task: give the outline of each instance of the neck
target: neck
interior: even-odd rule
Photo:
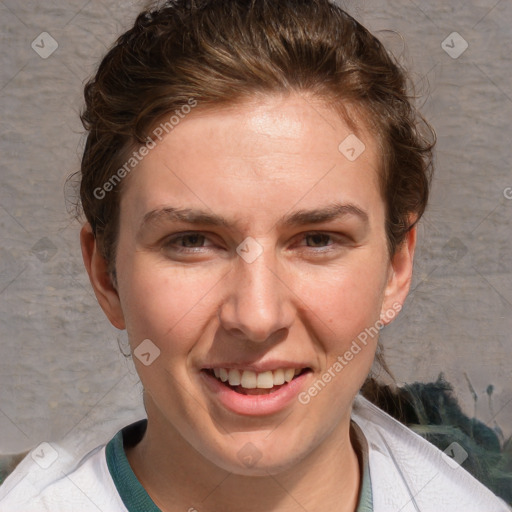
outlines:
[[[211,512],[221,510],[227,511],[242,510],[249,512],[289,512],[299,510],[311,512],[352,512],[356,510],[360,484],[360,468],[357,454],[350,440],[350,416],[345,423],[338,426],[322,444],[288,470],[266,476],[247,476],[234,474],[218,467],[199,453],[175,430],[156,421],[150,421],[143,439],[134,447],[127,450],[127,457],[135,474],[157,506],[164,512],[187,511]]]

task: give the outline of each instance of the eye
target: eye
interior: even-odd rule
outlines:
[[[181,235],[171,240],[175,243],[180,241],[183,245],[183,247],[199,247],[203,246],[204,242],[206,241],[206,237],[204,235],[197,233],[193,233],[189,234]]]
[[[295,247],[302,253],[303,257],[334,257],[339,255],[348,248],[354,246],[354,240],[349,236],[342,233],[330,233],[315,231],[317,232],[312,232],[301,234],[296,246]]]
[[[169,237],[164,242],[163,247],[166,251],[187,252],[187,250],[194,251],[200,249],[212,247],[213,245],[209,239],[204,234],[197,232],[191,232],[189,233],[183,233]]]
[[[311,244],[307,244],[308,247],[325,247],[328,243],[332,238],[332,236],[328,234],[324,233],[319,233],[315,232],[315,233],[306,234],[304,237],[305,240],[311,241]]]

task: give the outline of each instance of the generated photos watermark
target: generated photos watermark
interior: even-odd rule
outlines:
[[[152,136],[148,136],[146,142],[138,150],[133,152],[123,165],[100,187],[94,189],[93,194],[96,199],[101,200],[119,184],[157,145],[157,143],[162,141],[164,136],[169,134],[198,104],[196,98],[189,98],[186,104],[175,110],[168,120],[159,124],[152,132]]]
[[[318,395],[354,358],[364,348],[360,345],[366,346],[369,340],[374,338],[378,335],[380,331],[385,325],[385,321],[391,321],[401,311],[402,307],[401,303],[395,302],[391,309],[387,310],[383,316],[372,326],[364,329],[352,342],[351,346],[343,354],[338,356],[335,362],[305,391],[299,394],[298,399],[301,404],[306,405],[310,402],[312,398]]]

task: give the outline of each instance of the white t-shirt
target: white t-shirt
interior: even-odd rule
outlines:
[[[354,402],[352,415],[358,442],[362,450],[364,471],[358,512],[506,512],[512,509],[468,473],[453,459],[359,395]],[[123,443],[133,444],[139,441],[146,428],[147,420],[142,420],[120,430],[107,444],[103,444],[86,453],[80,453],[80,446],[86,444],[87,433],[83,432],[66,444],[44,443],[27,455],[0,488],[0,512],[155,512],[159,510],[136,478],[124,454]],[[457,459],[457,447],[453,446],[454,458]]]

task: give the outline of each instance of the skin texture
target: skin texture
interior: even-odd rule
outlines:
[[[306,390],[344,354],[358,335],[405,300],[410,284],[415,243],[414,229],[390,261],[385,237],[385,207],[378,183],[378,150],[374,138],[361,128],[358,135],[367,149],[352,163],[337,148],[352,132],[332,108],[310,97],[292,94],[260,97],[217,110],[197,108],[145,157],[123,184],[119,238],[116,256],[117,288],[113,286],[88,224],[81,232],[84,261],[100,305],[114,326],[127,329],[132,349],[148,338],[160,349],[160,355],[148,367],[133,357],[144,388],[149,427],[143,440],[126,454],[136,474],[161,510],[200,510],[289,511],[304,508],[309,511],[355,510],[360,483],[358,458],[349,438],[351,404],[372,366],[378,337],[374,337],[306,406],[296,399],[276,413],[254,417],[230,412],[205,388],[200,369],[225,362],[255,364],[271,360],[290,361],[311,368],[302,389]],[[298,211],[324,208],[335,203],[352,204],[366,213],[367,222],[355,213],[319,223],[284,225],[279,219]],[[226,218],[229,226],[193,225],[158,214],[143,222],[149,211],[170,208],[195,208]],[[263,253],[249,264],[235,250],[249,236],[259,243]],[[250,442],[261,458],[252,467],[245,466],[238,454]],[[175,238],[191,231],[203,236]]]

